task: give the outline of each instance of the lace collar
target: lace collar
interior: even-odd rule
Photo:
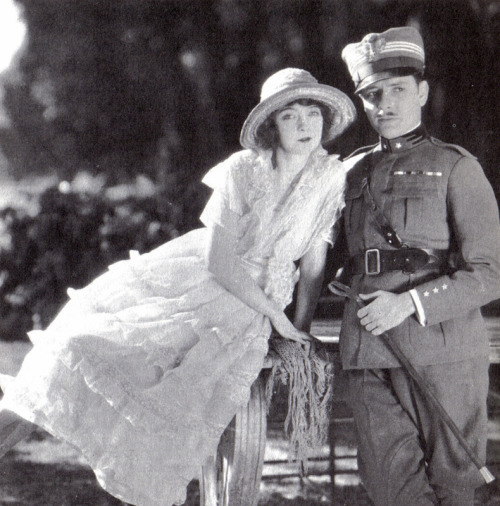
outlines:
[[[262,185],[259,186],[267,187],[270,180],[270,175],[274,169],[272,161],[273,154],[273,150],[259,150],[257,153],[257,163],[255,167],[262,175]],[[329,156],[327,150],[320,146],[312,152],[303,169],[298,173],[302,173],[313,169],[316,172],[324,170],[325,164],[321,163],[325,158]],[[330,155],[332,159],[338,159],[340,155]]]
[[[327,170],[329,160],[338,164],[339,155],[330,155],[323,147],[319,147],[311,153],[311,154],[303,169],[301,169],[293,179],[289,188],[287,188],[281,200],[286,199],[288,195],[295,193],[295,198],[300,201],[310,196],[311,192],[315,191],[323,173]],[[267,198],[275,198],[273,190],[274,186],[273,177],[272,154],[272,150],[267,150],[258,152],[253,164],[251,182],[247,190],[247,198],[251,206],[259,206],[265,202],[266,208],[268,205]],[[277,212],[282,206],[282,202],[278,202],[276,208]]]

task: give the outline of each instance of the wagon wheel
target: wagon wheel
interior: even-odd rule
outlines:
[[[219,445],[214,469],[203,467],[203,476],[200,488],[200,506],[256,506],[258,501],[258,495],[263,466],[267,423],[263,380],[259,377],[252,386],[250,399],[247,405],[240,408],[222,436]]]

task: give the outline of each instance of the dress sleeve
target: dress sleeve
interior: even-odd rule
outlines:
[[[200,217],[201,222],[206,226],[218,225],[226,229],[226,231],[237,237],[239,236],[239,220],[247,210],[247,205],[244,197],[245,181],[245,168],[243,165],[240,153],[236,153],[210,170],[201,181],[214,190],[204,209]]]
[[[345,204],[343,199],[339,199],[338,205],[329,215],[325,221],[324,227],[319,236],[322,240],[328,242],[332,247],[338,234],[338,230],[336,226],[337,223]]]
[[[338,156],[334,155],[330,157],[330,172],[329,179],[330,187],[320,213],[318,220],[320,228],[318,237],[333,246],[335,240],[338,233],[336,225],[343,209],[345,207],[344,194],[346,167],[338,160]]]

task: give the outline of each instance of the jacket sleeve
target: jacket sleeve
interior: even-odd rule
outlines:
[[[448,184],[447,202],[450,228],[457,243],[463,261],[459,269],[452,274],[443,276],[415,287],[425,313],[425,325],[433,325],[458,316],[472,309],[478,308],[500,297],[500,230],[498,206],[494,193],[479,163],[474,159],[467,157],[461,157],[452,169]]]

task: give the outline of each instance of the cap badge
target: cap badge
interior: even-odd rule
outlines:
[[[378,56],[385,46],[386,44],[386,39],[382,37],[378,37],[378,34],[370,34],[363,39],[360,47],[359,48],[360,52],[367,58],[368,62],[372,62],[376,60]]]

